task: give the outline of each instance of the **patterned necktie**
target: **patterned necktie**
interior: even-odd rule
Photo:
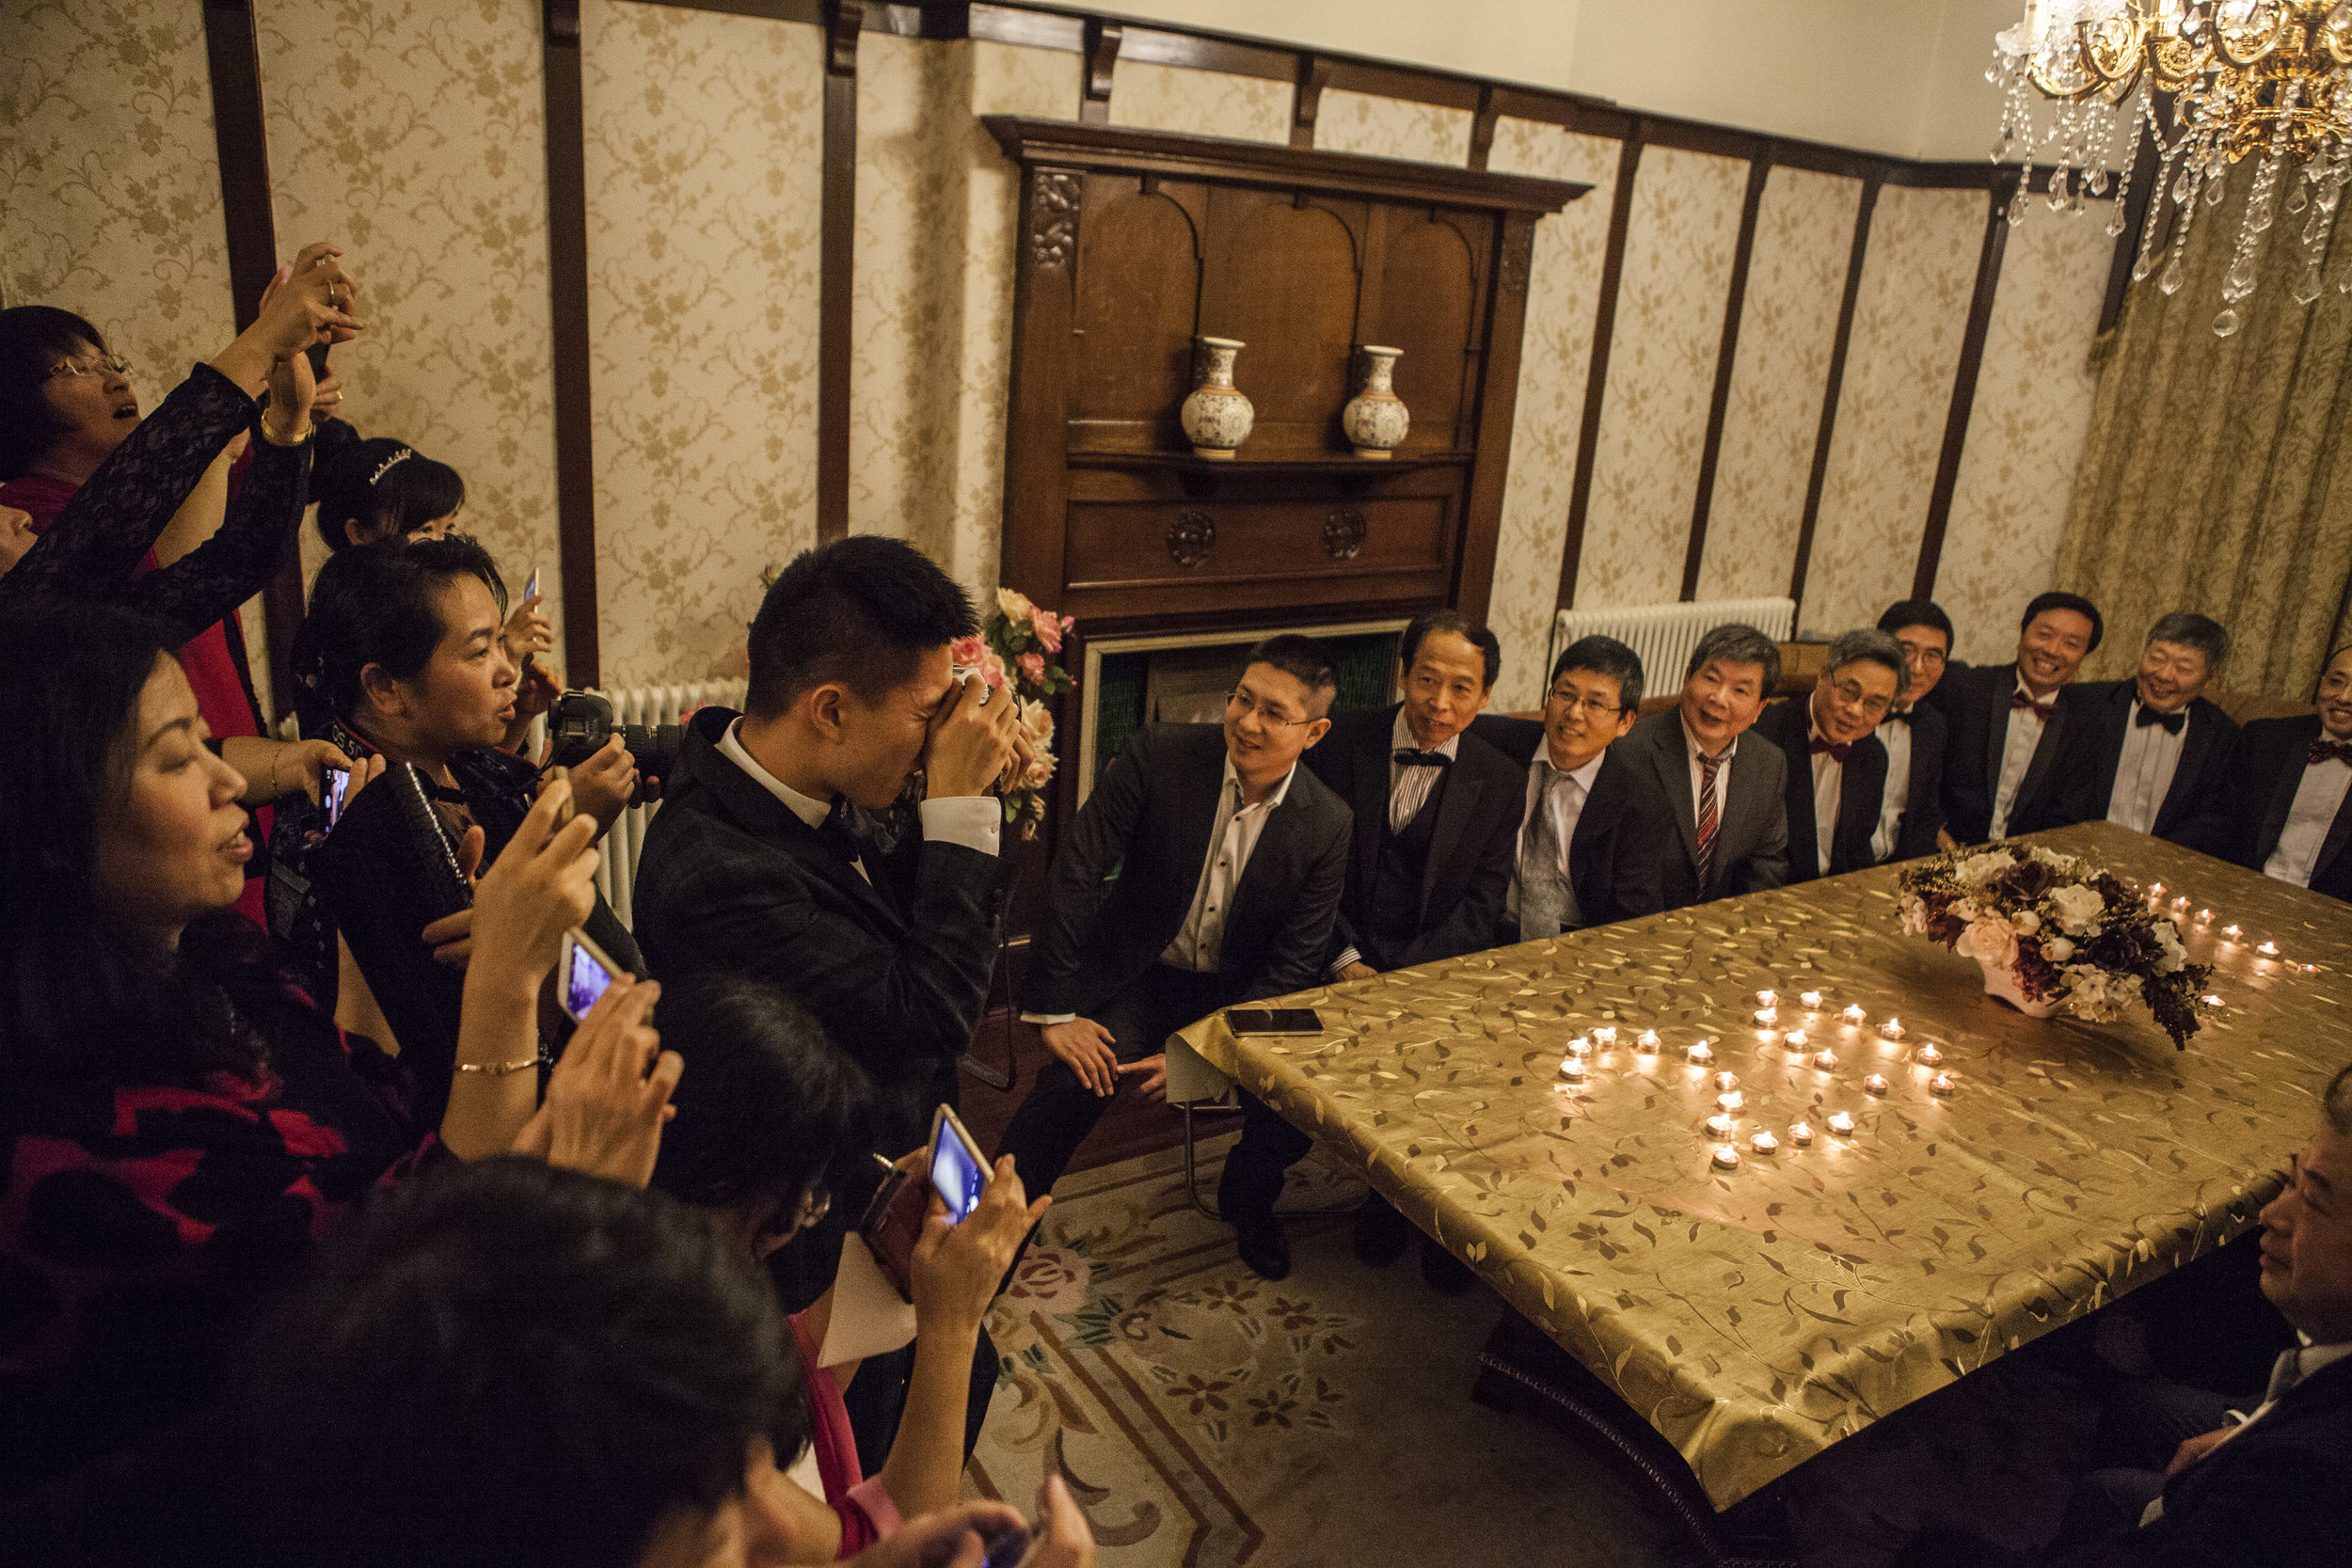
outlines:
[[[2307,765],[2316,766],[2330,760],[2341,760],[2352,766],[2352,741],[2332,741],[2323,737],[2311,740],[2307,749]]]
[[[2049,721],[2055,711],[2055,701],[2046,703],[2037,702],[2025,690],[2017,690],[2012,693],[2010,704],[2012,709],[2030,708],[2044,724]]]
[[[1526,835],[1519,862],[1519,922],[1521,941],[1550,939],[1579,924],[1573,888],[1562,872],[1563,847],[1552,802],[1553,791],[1565,785],[1570,776],[1539,760],[1543,782],[1538,790],[1530,832]]]
[[[1702,772],[1702,784],[1696,823],[1697,849],[1696,865],[1700,894],[1705,896],[1712,883],[1714,847],[1718,826],[1717,774],[1729,756],[1727,752],[1715,756],[1699,755],[1698,760]]]
[[[2178,735],[2186,721],[2186,709],[2169,713],[2157,711],[2142,705],[2137,710],[2135,719],[2136,728],[2161,724],[2169,735]]]
[[[1851,750],[1850,744],[1831,742],[1824,737],[1817,736],[1810,741],[1811,753],[1830,755],[1834,761],[1842,764],[1847,758]]]

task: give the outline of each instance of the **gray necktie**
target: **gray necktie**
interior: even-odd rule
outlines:
[[[1553,790],[1566,785],[1570,776],[1539,760],[1542,782],[1538,788],[1532,830],[1526,836],[1519,863],[1519,917],[1522,941],[1549,939],[1578,925],[1578,911],[1572,888],[1562,871],[1562,844],[1551,802]]]

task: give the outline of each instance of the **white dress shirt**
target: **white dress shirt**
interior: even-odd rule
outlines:
[[[2266,876],[2307,888],[2325,839],[2352,785],[2352,764],[2337,758],[2317,764],[2307,764],[2277,845],[2263,869]]]
[[[2006,837],[2009,820],[2016,797],[2045,728],[2045,722],[2032,707],[2010,707],[2003,758],[1989,830],[1990,839]],[[2032,693],[2020,673],[2016,678],[2012,695],[2023,692],[2032,699]],[[2055,703],[2058,695],[2054,692],[2048,701]]]
[[[1842,800],[1842,761],[1828,752],[1810,752],[1816,817],[1818,874],[1827,876],[1830,867],[1835,834]],[[1808,703],[1808,741],[1824,738]]]
[[[1390,772],[1391,793],[1388,830],[1392,833],[1401,832],[1420,812],[1446,770],[1442,768],[1423,766],[1406,768],[1391,758]],[[1408,725],[1405,711],[1401,705],[1392,723],[1391,750],[1423,750]],[[1431,751],[1452,759],[1457,757],[1461,736],[1459,732]]]
[[[1569,849],[1583,806],[1606,757],[1606,749],[1580,768],[1561,775],[1562,781],[1550,793],[1549,805],[1560,847],[1560,873],[1565,880],[1569,877]],[[1519,879],[1516,869],[1526,850],[1528,835],[1534,827],[1536,803],[1549,765],[1548,754],[1541,749],[1528,768],[1528,781],[1523,799],[1522,818],[1514,856],[1515,870],[1506,896],[1506,919],[1516,926],[1519,917]]]
[[[979,796],[924,800],[918,807],[918,817],[926,841],[955,843],[991,856],[998,854],[1002,817],[1001,804],[994,797]],[[715,749],[778,800],[812,829],[820,828],[832,811],[830,803],[815,800],[784,784],[754,758],[739,739],[740,718],[731,723]],[[861,861],[856,863],[861,875],[867,875]]]
[[[1241,780],[1229,754],[1224,763],[1222,789],[1204,860],[1186,916],[1175,938],[1160,956],[1160,961],[1179,969],[1212,974],[1219,968],[1222,940],[1232,899],[1271,813],[1282,802],[1297,772],[1297,764],[1255,804],[1243,803]],[[1076,1015],[1023,1012],[1023,1021],[1045,1026],[1073,1021]]]
[[[1677,711],[1677,717],[1685,738],[1694,826],[1698,818],[1705,780],[1699,759],[1706,754],[1691,732],[1687,721]],[[1719,830],[1727,795],[1732,763],[1740,740],[1736,737],[1721,753],[1723,760],[1716,769],[1715,784],[1717,799]]]
[[[2185,717],[2177,733],[2170,733],[2160,723],[2138,724],[2141,705],[2136,697],[2132,703],[2106,813],[2106,820],[2142,833],[2150,832],[2172,783],[2187,736],[2188,721]]]
[[[1913,729],[1912,723],[1899,720],[1879,724],[1876,734],[1889,759],[1879,822],[1869,843],[1874,861],[1883,863],[1893,855],[1902,815],[1907,807]]]

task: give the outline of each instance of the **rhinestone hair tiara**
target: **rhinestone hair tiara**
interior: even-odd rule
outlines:
[[[369,482],[370,488],[374,487],[385,476],[389,471],[403,462],[415,455],[412,450],[404,447],[389,457],[374,470]]]

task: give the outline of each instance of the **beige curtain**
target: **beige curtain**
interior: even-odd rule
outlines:
[[[2212,331],[2256,169],[2250,157],[2231,169],[2220,204],[2197,215],[2185,254],[2183,285],[2169,296],[2161,292],[2164,251],[2146,279],[2131,285],[2121,322],[2098,345],[2105,356],[2092,423],[2060,547],[2057,582],[2099,603],[2109,629],[2106,642],[2084,667],[2087,678],[2128,675],[2152,621],[2174,609],[2205,612],[2228,627],[2234,645],[2223,687],[2308,703],[2328,649],[2352,640],[2345,593],[2352,575],[2352,295],[2337,292],[2352,272],[2352,214],[2340,209],[2317,303],[2304,307],[2292,294],[2305,269],[2303,234],[2314,210],[2284,211],[2298,180],[2281,180],[2274,224],[2261,241],[2258,293],[2235,307],[2243,325],[2227,339]]]

